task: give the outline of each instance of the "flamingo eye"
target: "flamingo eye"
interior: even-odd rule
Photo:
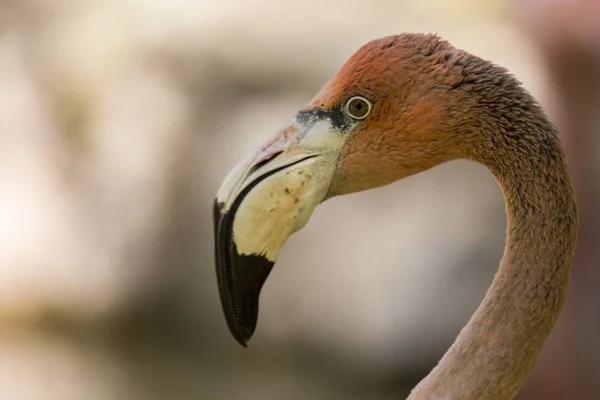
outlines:
[[[345,113],[350,117],[357,120],[361,120],[365,118],[370,114],[372,107],[371,102],[365,98],[361,96],[354,96],[348,100],[344,108]]]

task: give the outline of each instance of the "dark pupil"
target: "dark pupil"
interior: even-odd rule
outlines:
[[[363,101],[357,99],[352,101],[351,109],[356,117],[360,117],[364,115],[365,113],[366,108]]]

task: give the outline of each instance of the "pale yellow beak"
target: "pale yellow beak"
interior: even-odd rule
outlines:
[[[257,324],[259,295],[282,247],[290,235],[305,226],[317,205],[325,198],[334,175],[341,148],[352,126],[340,127],[323,110],[301,111],[290,123],[261,145],[254,152],[231,171],[219,190],[214,205],[214,221],[217,277],[223,309],[230,331],[239,343],[245,345],[252,335]]]

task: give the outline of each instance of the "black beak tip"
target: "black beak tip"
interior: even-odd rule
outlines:
[[[234,339],[242,346],[246,349],[248,343],[252,337],[257,324],[257,316],[253,319],[249,321],[244,321],[240,319],[240,315],[235,313],[233,307],[230,307],[228,303],[222,304],[225,317],[229,330]],[[246,315],[242,314],[242,318]]]
[[[237,342],[245,348],[253,335],[257,326],[259,310],[259,301],[261,290],[274,264],[263,256],[249,255],[239,255],[233,242],[229,267],[218,268],[220,272],[219,287],[223,309],[229,330]]]
[[[213,212],[215,235],[216,271],[222,307],[229,330],[236,341],[245,348],[256,328],[258,318],[259,300],[261,290],[275,263],[262,255],[252,255],[239,254],[231,232],[236,209],[231,213],[224,213],[222,204],[215,202]]]
[[[252,333],[243,328],[239,329],[235,330],[237,331],[232,331],[232,336],[233,334],[234,338],[242,347],[247,348],[248,346],[247,344],[251,337],[252,337]]]

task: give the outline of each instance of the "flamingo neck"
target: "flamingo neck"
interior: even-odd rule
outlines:
[[[484,299],[454,343],[434,369],[411,393],[409,400],[504,400],[513,399],[523,385],[545,341],[557,320],[567,293],[577,228],[577,212],[570,180],[561,146],[554,127],[540,111],[539,117],[510,130],[500,126],[481,135],[471,158],[487,166],[500,185],[505,199],[508,224],[505,252],[496,275]]]

